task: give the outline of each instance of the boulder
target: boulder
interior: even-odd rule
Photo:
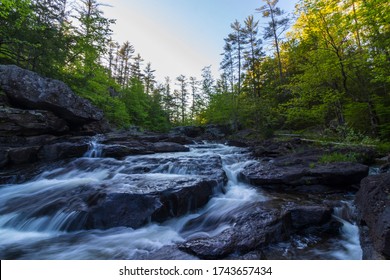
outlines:
[[[316,164],[313,166],[309,166],[296,162],[291,165],[281,166],[271,162],[264,163],[256,162],[246,167],[240,174],[241,178],[254,185],[277,190],[293,190],[293,187],[310,186],[314,186],[316,190],[321,190],[323,185],[334,188],[341,188],[345,189],[360,183],[361,180],[368,175],[369,167],[358,163],[344,162],[340,162],[325,164]],[[309,191],[306,187],[304,191]]]
[[[360,189],[356,195],[355,201],[360,214],[359,216],[362,224],[368,226],[368,234],[375,250],[388,259],[390,259],[390,173],[385,174],[381,174],[368,177],[362,180]]]
[[[194,255],[202,259],[219,259],[239,256],[243,256],[247,259],[251,259],[253,254],[246,254],[254,251],[256,256],[261,255],[261,250],[272,244],[288,240],[292,234],[301,230],[318,229],[331,222],[332,217],[330,208],[325,206],[313,206],[309,205],[301,206],[291,204],[287,207],[275,207],[275,202],[271,201],[264,202],[256,202],[234,209],[229,213],[225,213],[220,222],[228,223],[231,226],[214,237],[204,237],[191,239],[179,245],[180,249],[186,252]],[[199,217],[197,223],[205,223]],[[191,226],[194,226],[194,222],[191,222]],[[337,223],[336,228],[341,226]]]
[[[60,134],[67,132],[69,129],[65,121],[59,118],[52,113],[47,111],[37,110],[24,110],[8,107],[0,107],[0,135],[7,136],[12,135],[27,136],[47,134],[47,133]]]
[[[0,65],[0,88],[5,92],[11,104],[24,109],[41,110],[50,111],[60,118],[63,119],[72,125],[78,126],[95,121],[100,121],[103,117],[102,111],[93,106],[89,101],[78,96],[63,82],[56,80],[42,77],[36,73],[18,67],[13,65]]]
[[[292,227],[296,229],[305,229],[311,226],[315,226],[322,225],[328,222],[332,218],[332,214],[333,210],[329,207],[325,206],[313,205],[305,206],[300,206],[292,208],[289,212],[291,213],[291,219]]]

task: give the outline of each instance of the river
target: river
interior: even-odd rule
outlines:
[[[217,144],[203,143],[189,146],[190,152],[168,153],[127,157],[121,160],[99,157],[100,145],[94,140],[90,150],[84,157],[46,166],[44,171],[25,182],[0,186],[0,255],[1,259],[141,259],[176,259],[197,258],[181,252],[175,246],[185,241],[203,237],[211,237],[216,236],[231,226],[226,218],[236,209],[244,207],[252,202],[273,200],[275,196],[238,180],[238,174],[245,166],[253,161],[246,149]],[[60,206],[70,202],[63,199],[71,199],[68,194],[87,185],[102,184],[109,185],[113,188],[130,188],[134,187],[124,181],[122,176],[136,176],[152,180],[168,180],[179,177],[196,177],[198,170],[185,163],[189,160],[220,157],[227,179],[226,185],[217,190],[207,204],[198,210],[189,212],[185,215],[167,220],[162,223],[152,222],[136,229],[118,226],[107,229],[89,229],[69,230],[80,217],[77,212],[64,211]],[[271,245],[273,251],[278,253],[278,258],[293,259],[361,259],[362,253],[360,246],[358,227],[354,224],[352,203],[353,195],[346,194],[342,198],[342,205],[335,208],[334,217],[342,223],[340,234],[323,239],[310,235],[304,236],[300,235],[292,236],[290,240]],[[53,210],[53,205],[59,205],[57,209]],[[50,211],[47,210],[47,205],[51,205]]]

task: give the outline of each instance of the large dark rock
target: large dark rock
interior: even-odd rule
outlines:
[[[357,194],[355,201],[359,211],[362,224],[368,226],[368,234],[375,250],[386,257],[388,259],[390,259],[390,173],[366,177],[364,180],[362,180],[360,189]],[[367,256],[367,251],[363,254]],[[369,255],[373,255],[371,252]]]
[[[69,129],[65,121],[59,118],[52,113],[47,111],[37,110],[24,110],[8,107],[0,107],[0,135],[6,136],[13,135],[26,136],[47,134],[49,133],[58,134],[67,132]]]
[[[153,176],[125,176],[126,182],[122,180],[121,184],[127,188],[118,188],[118,183],[115,188],[103,188],[95,203],[91,203],[92,199],[88,198],[89,203],[88,218],[85,226],[88,228],[107,228],[120,226],[124,226],[136,228],[140,227],[151,221],[162,222],[170,218],[180,216],[205,205],[209,200],[217,186],[216,181],[199,178],[178,177],[166,179],[162,178],[157,178]],[[95,191],[92,196],[97,196]]]
[[[63,159],[72,158],[76,158],[81,157],[88,151],[89,147],[88,143],[80,142],[56,142],[58,143],[47,144],[41,147],[38,154],[38,159],[45,161],[55,161]]]
[[[23,69],[13,65],[0,65],[0,87],[6,94],[11,104],[24,109],[35,109],[49,111],[73,125],[79,126],[88,123],[102,120],[104,113],[95,107],[88,101],[76,95],[72,91],[66,84],[60,81],[42,77],[36,73]]]
[[[268,201],[266,202],[257,202],[234,209],[229,213],[225,213],[222,221],[231,225],[231,226],[219,234],[213,237],[208,237],[196,238],[183,243],[178,247],[182,250],[203,259],[213,259],[230,258],[229,255],[238,256],[245,256],[248,260],[252,257],[244,255],[251,252],[259,252],[271,244],[288,240],[291,234],[300,230],[320,227],[330,222],[332,210],[328,207],[324,206],[312,206],[308,205],[304,206],[291,205],[285,208],[275,207],[275,202]],[[256,257],[260,256],[256,253]],[[198,223],[204,221],[200,220]]]
[[[38,159],[38,152],[40,148],[39,146],[33,146],[29,147],[25,147],[13,148],[8,151],[8,153],[9,163],[17,165],[21,164],[32,163],[36,162]]]
[[[296,162],[292,161],[292,163],[285,166],[273,162],[259,163],[261,162],[254,163],[246,167],[240,174],[240,177],[254,185],[277,190],[292,190],[297,189],[293,187],[314,186],[316,190],[324,189],[320,186],[325,186],[337,188],[347,188],[360,183],[361,180],[368,175],[368,166],[357,163],[343,162],[324,164],[315,164],[311,166],[302,163],[298,161]],[[306,191],[310,191],[308,188],[302,188]]]

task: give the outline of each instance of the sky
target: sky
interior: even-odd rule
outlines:
[[[200,77],[202,68],[211,65],[213,73],[216,79],[219,74],[219,65],[224,44],[224,39],[231,31],[230,24],[236,20],[243,22],[250,15],[254,15],[255,19],[260,21],[260,26],[264,26],[268,20],[263,18],[254,10],[264,4],[261,0],[104,0],[100,2],[110,6],[102,6],[105,17],[116,20],[116,24],[112,26],[114,33],[112,38],[120,43],[128,41],[135,47],[136,52],[141,54],[144,60],[144,65],[149,62],[156,71],[157,81],[164,82],[164,77],[169,76],[172,80],[180,75]],[[293,12],[297,0],[280,0],[278,6],[287,12]]]

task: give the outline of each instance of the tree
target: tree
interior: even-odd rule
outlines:
[[[130,68],[131,66],[130,61],[134,52],[135,52],[133,45],[130,44],[128,40],[118,49],[117,56],[117,70],[116,79],[120,85],[124,88],[128,86],[129,85],[130,75]]]
[[[204,102],[203,106],[206,106],[209,101],[211,97],[215,92],[215,83],[214,79],[212,75],[211,66],[207,66],[202,69],[201,74],[202,79],[201,81],[202,99]]]
[[[263,17],[268,18],[270,17],[271,19],[268,26],[265,29],[264,39],[268,39],[272,38],[273,39],[277,57],[279,71],[279,75],[280,83],[284,82],[283,81],[283,70],[280,52],[280,45],[281,35],[288,29],[289,19],[285,17],[281,17],[284,15],[284,11],[277,7],[279,0],[262,0],[266,4],[255,10],[262,13]]]
[[[177,77],[176,80],[178,83],[179,89],[177,93],[178,95],[179,108],[181,116],[181,124],[184,124],[186,119],[187,98],[188,94],[188,90],[187,89],[188,85],[187,78],[183,75],[181,75]]]
[[[93,75],[94,69],[99,63],[99,59],[107,51],[106,47],[110,41],[112,33],[110,26],[115,23],[115,20],[105,18],[101,9],[99,8],[104,5],[94,0],[80,0],[76,9],[76,13],[75,17],[79,23],[77,31],[78,39],[78,50],[76,50],[76,54],[81,58],[85,76],[89,77]]]
[[[237,70],[237,95],[240,95],[241,91],[242,81],[242,73],[243,57],[243,53],[245,41],[245,36],[244,30],[239,22],[237,20],[232,24],[231,25],[232,30],[233,28],[233,33],[229,34],[228,39],[227,37],[228,42],[230,42],[233,49],[236,62],[235,61],[235,66]]]
[[[200,112],[202,107],[203,101],[203,99],[199,91],[199,86],[200,82],[198,81],[196,77],[190,77],[189,80],[189,84],[191,91],[191,99],[190,118],[191,121],[194,122],[195,118]]]
[[[149,61],[146,66],[144,70],[144,74],[143,76],[145,88],[145,92],[149,95],[153,90],[156,83],[154,72],[156,71],[151,68],[151,64]]]
[[[256,66],[260,60],[263,55],[262,48],[262,41],[258,37],[258,21],[255,22],[253,16],[249,16],[245,21],[245,25],[244,32],[246,39],[247,46],[244,52],[245,60],[244,67],[247,71],[247,78],[249,81],[249,86],[253,96],[260,96],[260,74]]]
[[[140,82],[142,79],[142,75],[141,70],[142,62],[144,61],[139,53],[134,57],[133,58],[133,62],[131,65],[131,77],[139,80]]]

